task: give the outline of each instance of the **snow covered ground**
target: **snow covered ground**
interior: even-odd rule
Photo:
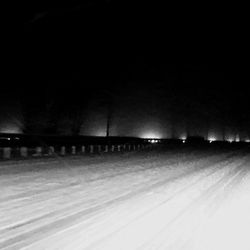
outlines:
[[[144,152],[136,152],[101,155],[93,157],[89,156],[79,156],[0,162],[0,249],[58,250],[66,249],[131,250],[135,249],[200,250],[250,250],[250,156],[246,150],[224,150],[202,149],[198,150],[184,149],[167,150],[161,149]]]

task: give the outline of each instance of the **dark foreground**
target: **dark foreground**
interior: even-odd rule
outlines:
[[[28,249],[33,250],[48,249],[83,249],[118,250],[146,249],[227,250],[238,249],[245,250],[250,249],[250,240],[249,236],[250,226],[250,154],[245,150],[215,150],[211,149],[195,150],[188,149],[174,150],[161,150],[149,152],[139,152],[91,157],[72,157],[3,162],[0,163],[0,249]]]

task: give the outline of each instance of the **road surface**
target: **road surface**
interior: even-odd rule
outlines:
[[[250,156],[246,150],[193,150],[189,149],[173,150],[165,150],[161,149],[150,152],[136,152],[96,156],[55,158],[0,162],[0,249],[59,250],[67,249],[130,250],[166,249],[170,250],[228,250],[235,249],[250,250]]]

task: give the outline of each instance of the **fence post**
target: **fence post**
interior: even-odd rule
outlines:
[[[90,153],[94,153],[94,146],[92,145],[90,145]]]
[[[49,155],[53,155],[55,152],[55,150],[53,146],[50,146],[49,149]]]
[[[62,146],[60,152],[61,155],[65,155],[66,150],[65,146]]]
[[[134,143],[133,148],[134,152],[136,149],[136,145]]]
[[[76,153],[76,146],[72,146],[72,155],[75,155]]]
[[[105,151],[103,151],[107,153],[108,151],[108,145],[105,145]]]
[[[98,152],[101,152],[102,150],[101,145],[98,145]]]
[[[111,150],[113,153],[115,151],[115,147],[116,146],[112,145]]]
[[[35,155],[37,156],[41,156],[42,154],[42,148],[40,147],[36,147],[36,151]]]
[[[84,144],[81,148],[81,152],[84,153],[85,153],[85,148]]]
[[[27,157],[28,156],[28,152],[27,147],[21,147],[20,149],[20,153],[21,157]]]
[[[118,152],[122,151],[121,150],[121,145],[118,145]]]
[[[6,159],[10,159],[11,157],[11,148],[9,147],[4,147],[3,150],[3,158]]]

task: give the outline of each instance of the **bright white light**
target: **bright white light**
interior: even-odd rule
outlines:
[[[0,139],[5,140],[11,140],[11,138],[7,137],[0,137]]]
[[[240,142],[240,135],[238,133],[235,138],[236,143],[237,142]]]
[[[161,139],[161,135],[159,133],[155,132],[147,132],[143,133],[140,137],[146,139]]]
[[[153,143],[158,143],[159,141],[160,140],[152,139],[150,140],[148,140],[148,142]]]
[[[212,136],[208,138],[209,143],[211,143],[217,140],[215,137]]]
[[[186,143],[186,140],[187,136],[186,135],[182,135],[182,136],[178,138],[183,141],[182,142],[182,143]]]
[[[183,136],[179,137],[179,139],[184,140],[188,139],[187,138],[187,136],[185,135],[181,135]]]
[[[250,143],[250,139],[246,139],[245,142]]]

